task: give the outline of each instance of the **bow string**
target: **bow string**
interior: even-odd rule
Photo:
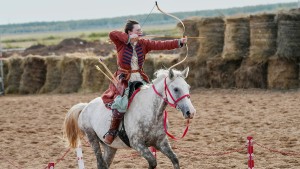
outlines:
[[[182,31],[182,36],[183,38],[186,30],[186,28],[184,24],[181,19],[180,19],[177,17],[162,10],[158,5],[157,1],[156,1],[154,6],[151,11],[147,16],[145,20],[142,25],[143,26],[148,18],[149,16],[152,12],[155,6],[156,6],[157,9],[162,13],[168,16],[173,18],[181,23],[183,32]],[[177,63],[171,66],[168,70],[169,70],[180,64],[184,62],[188,56],[188,48],[187,43],[185,43],[186,51],[186,57],[185,55],[184,59]]]

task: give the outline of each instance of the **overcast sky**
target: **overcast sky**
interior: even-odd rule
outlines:
[[[84,19],[90,19],[107,18],[119,16],[141,14],[148,14],[154,5],[155,0],[0,0],[0,24],[22,23],[40,21],[60,21]],[[267,4],[290,2],[296,2],[299,0],[157,0],[159,5],[164,11],[169,12],[192,11],[198,10],[215,9],[248,6],[250,5]]]

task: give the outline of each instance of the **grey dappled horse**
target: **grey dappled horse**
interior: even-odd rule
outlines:
[[[157,78],[152,81],[152,84],[144,85],[134,98],[124,117],[125,130],[128,136],[131,148],[135,149],[137,151],[148,161],[150,169],[156,168],[157,164],[156,159],[148,148],[148,147],[153,146],[169,158],[176,169],[180,168],[178,159],[171,148],[163,126],[163,112],[168,104],[173,104],[177,109],[181,111],[185,119],[192,119],[196,111],[189,98],[189,90],[190,86],[186,83],[185,78],[187,77],[189,69],[187,67],[184,71],[170,70],[160,70],[155,73]],[[118,136],[111,145],[107,145],[102,141],[103,137],[110,127],[110,122],[112,111],[106,108],[100,96],[93,100],[89,103],[80,103],[73,106],[67,113],[64,124],[64,132],[71,147],[76,148],[80,141],[80,138],[86,135],[96,156],[98,169],[108,168],[111,164],[117,150],[121,148],[129,148]],[[104,154],[101,153],[100,146],[100,142],[104,149]]]

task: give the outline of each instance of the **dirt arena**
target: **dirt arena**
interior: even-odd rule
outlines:
[[[295,156],[288,156],[273,152],[254,144],[255,162],[255,168],[263,168],[267,169],[282,168],[296,169],[300,168],[300,91],[277,91],[255,90],[226,90],[216,89],[212,90],[198,89],[192,91],[191,99],[197,110],[197,114],[191,125],[187,136],[182,140],[175,142],[171,140],[171,145],[178,156],[181,168],[186,169],[212,169],[247,168],[247,152],[245,146],[247,135],[253,135],[256,142],[267,147],[285,152],[293,151]],[[73,105],[80,102],[88,102],[99,95],[100,93],[92,94],[38,95],[22,96],[8,95],[0,98],[0,167],[6,169],[12,169],[17,168],[10,163],[25,169],[43,169],[51,161],[56,162],[67,150],[62,139],[62,125],[67,110]],[[132,150],[119,150],[112,164],[111,169],[132,168],[148,168],[147,162]],[[182,114],[171,109],[169,113],[170,132],[179,137],[185,126]],[[75,151],[71,150],[66,156],[64,160],[58,163],[54,168],[61,169],[78,168]],[[90,147],[83,147],[83,158],[87,169],[96,168],[96,160]],[[171,162],[158,151],[158,169],[172,168]],[[225,153],[239,150],[241,152]]]

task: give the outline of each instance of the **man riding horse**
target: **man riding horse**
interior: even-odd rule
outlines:
[[[152,50],[170,50],[182,47],[187,41],[187,38],[183,38],[174,40],[157,41],[141,38],[143,32],[138,22],[133,20],[128,20],[125,26],[124,32],[118,31],[114,31],[110,32],[109,36],[111,40],[115,45],[118,53],[117,57],[117,61],[118,69],[114,75],[118,80],[118,84],[111,83],[107,89],[102,96],[102,99],[104,103],[108,108],[112,109],[112,115],[110,129],[103,137],[106,144],[111,144],[117,135],[119,125],[127,109],[128,101],[129,88],[128,86],[132,83],[140,82],[144,84],[149,82],[149,77],[144,73],[143,67],[145,59],[145,55]]]

